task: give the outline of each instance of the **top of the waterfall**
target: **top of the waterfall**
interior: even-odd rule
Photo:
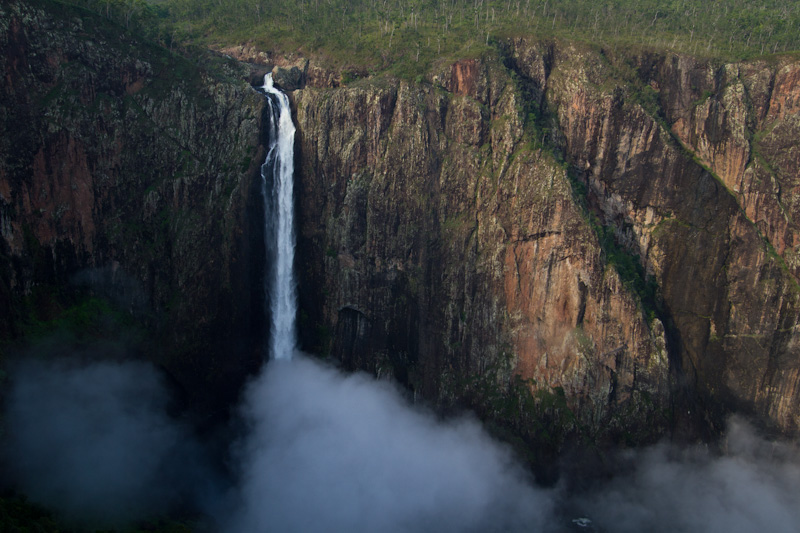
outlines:
[[[262,88],[267,89],[272,89],[274,85],[271,71],[270,73],[265,74],[264,79],[264,84]]]

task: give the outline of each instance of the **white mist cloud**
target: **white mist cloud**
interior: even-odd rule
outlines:
[[[475,420],[463,419],[440,423],[433,416],[411,407],[392,385],[361,374],[347,375],[304,358],[288,361],[273,361],[248,388],[243,412],[251,429],[240,451],[242,506],[230,526],[233,532],[286,531],[542,531],[552,508],[551,493],[533,487],[505,448],[490,439]]]
[[[6,467],[21,490],[34,501],[56,510],[73,524],[109,527],[167,512],[171,503],[192,503],[214,518],[223,533],[343,531],[442,531],[767,532],[800,531],[800,456],[795,446],[765,441],[739,419],[731,420],[720,457],[699,446],[680,449],[667,445],[627,452],[618,476],[580,496],[536,487],[503,446],[491,440],[477,422],[464,418],[444,422],[410,404],[393,385],[362,374],[347,374],[305,358],[271,362],[247,388],[241,410],[247,430],[231,456],[239,486],[229,492],[203,460],[202,448],[183,427],[165,414],[167,396],[153,367],[140,363],[78,363],[76,357],[47,362],[29,359],[12,368],[4,418]]]
[[[132,519],[146,517],[165,510],[176,495],[175,487],[166,482],[167,460],[185,438],[185,432],[165,415],[166,395],[152,367],[139,363],[96,362],[88,364],[60,359],[55,361],[27,360],[12,369],[4,422],[6,429],[5,458],[12,476],[22,490],[31,500],[56,510],[70,522],[104,526],[120,524]]]
[[[800,532],[800,458],[795,448],[787,444],[769,442],[761,438],[743,421],[732,417],[725,435],[726,453],[717,457],[701,447],[681,449],[665,445],[627,454],[632,470],[616,477],[613,481],[578,500],[598,525],[609,531],[624,533],[645,531],[660,532]]]

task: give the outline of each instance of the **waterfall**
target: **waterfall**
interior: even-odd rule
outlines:
[[[265,218],[265,238],[269,262],[271,258],[273,266],[265,271],[272,273],[265,278],[265,287],[270,305],[271,323],[269,353],[270,359],[291,359],[296,346],[295,320],[297,308],[293,268],[295,244],[293,226],[293,169],[295,127],[292,121],[288,97],[273,86],[272,74],[266,74],[262,88],[266,95],[270,113],[268,154],[261,170]]]

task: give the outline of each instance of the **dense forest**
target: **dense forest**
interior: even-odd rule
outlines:
[[[700,56],[737,59],[800,49],[800,4],[770,0],[719,0],[704,2],[693,0],[555,0],[404,0],[397,2],[371,0],[177,0],[74,0],[70,2],[98,12],[169,46],[181,45],[219,46],[251,42],[264,49],[287,53],[298,51],[323,56],[330,62],[377,71],[393,68],[401,75],[419,72],[437,58],[473,55],[496,39],[518,35],[533,35],[580,40],[604,46],[668,49]]]

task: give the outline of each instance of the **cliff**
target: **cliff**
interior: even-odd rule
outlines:
[[[262,307],[261,274],[263,243],[258,224],[260,209],[255,192],[261,158],[261,121],[264,99],[243,81],[240,67],[232,61],[203,66],[138,39],[109,21],[80,10],[45,1],[9,2],[0,5],[0,125],[0,217],[2,232],[0,243],[0,334],[7,339],[19,338],[34,324],[53,322],[89,297],[99,298],[146,330],[140,356],[156,361],[171,377],[191,404],[207,414],[236,396],[239,384],[260,358]]]
[[[446,407],[470,406],[504,427],[523,434],[529,442],[560,446],[565,435],[580,428],[592,436],[622,438],[643,432],[641,439],[664,430],[669,397],[669,363],[664,332],[658,319],[649,322],[637,298],[607,261],[588,217],[575,200],[565,165],[534,138],[525,112],[527,103],[520,80],[496,57],[444,65],[423,83],[367,81],[342,89],[305,89],[295,93],[301,163],[299,180],[301,328],[317,327],[317,349],[328,350],[348,366],[398,378],[422,397]]]
[[[522,441],[540,463],[572,443],[645,443],[666,434],[715,435],[731,410],[756,415],[768,429],[796,436],[800,419],[798,332],[797,145],[800,110],[800,64],[789,56],[726,64],[667,53],[614,51],[556,41],[509,39],[481,58],[442,61],[413,82],[380,75],[354,80],[300,57],[275,58],[245,46],[227,51],[261,64],[250,71],[219,55],[191,61],[141,41],[101,18],[41,0],[0,6],[2,93],[0,159],[0,335],[7,340],[29,335],[30,325],[57,319],[88,295],[103,298],[147,331],[141,355],[159,363],[201,413],[224,407],[261,358],[263,313],[261,201],[257,193],[264,100],[241,79],[275,66],[296,107],[299,327],[304,348],[404,384],[418,398],[445,410],[471,408],[509,439]]]
[[[546,47],[519,41],[512,44],[516,61],[533,86],[544,91],[546,104],[560,124],[567,160],[587,185],[590,202],[605,224],[614,229],[616,239],[635,253],[660,286],[664,312],[674,334],[670,348],[681,357],[676,362],[709,423],[719,426],[722,415],[732,407],[757,416],[767,425],[793,435],[799,430],[797,324],[798,288],[793,246],[792,181],[797,179],[797,166],[791,166],[796,141],[790,127],[798,119],[793,96],[798,89],[790,74],[798,68],[796,60],[785,58],[719,65],[674,55],[642,55],[628,58],[575,47]],[[529,68],[525,57],[549,57],[549,68]]]
[[[398,378],[419,396],[444,407],[468,406],[530,442],[563,446],[569,433],[597,442],[644,442],[671,429],[682,433],[711,435],[721,429],[725,415],[734,410],[758,416],[765,426],[794,436],[798,429],[798,292],[793,219],[797,112],[796,60],[782,58],[727,64],[651,52],[615,54],[593,47],[518,39],[501,43],[498,54],[440,65],[416,83],[374,77],[335,88],[309,86],[295,93],[299,139],[299,179],[301,328],[313,350],[327,352],[348,366]]]

